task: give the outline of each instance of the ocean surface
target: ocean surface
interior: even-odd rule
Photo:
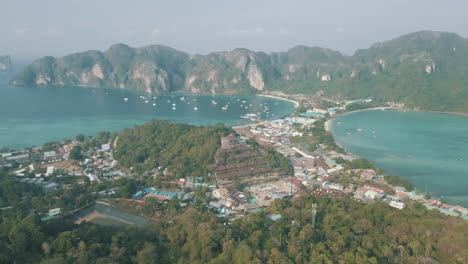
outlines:
[[[240,97],[179,95],[151,96],[133,91],[106,89],[98,89],[75,87],[25,87],[8,85],[8,81],[13,73],[6,74],[2,73],[0,77],[0,147],[6,147],[18,149],[26,147],[38,146],[48,142],[74,138],[78,134],[93,135],[100,131],[118,131],[153,120],[164,120],[199,125],[205,125],[221,123],[228,125],[238,125],[252,122],[240,117],[250,113],[260,114],[263,119],[276,119],[295,111],[292,103],[286,101],[256,96]]]
[[[370,160],[375,166],[385,169],[386,173],[411,180],[416,187],[423,192],[428,192],[453,204],[457,204],[468,207],[468,116],[461,116],[436,113],[388,110],[369,111],[357,112],[337,117],[331,124],[331,130],[337,143],[353,154]]]

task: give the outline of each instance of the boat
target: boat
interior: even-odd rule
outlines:
[[[172,110],[176,110],[176,107],[174,106],[173,105]]]
[[[360,128],[356,129],[357,131],[361,132],[362,130],[363,129]]]
[[[217,105],[217,102],[213,100],[210,102],[214,105]]]
[[[149,101],[147,100],[145,100],[146,105]]]
[[[185,100],[185,97],[181,97],[180,100],[183,101]]]
[[[195,106],[194,109],[196,112],[198,109],[198,107]]]
[[[125,96],[124,101],[127,102],[128,100],[127,96],[126,98]]]
[[[225,111],[228,109],[228,106],[226,105],[221,108],[224,112]]]

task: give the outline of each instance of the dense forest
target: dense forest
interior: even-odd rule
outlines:
[[[43,223],[37,213],[35,200],[40,200],[42,192],[1,176],[0,192],[3,203],[10,203],[13,208],[0,210],[0,263],[7,263],[438,263],[468,263],[468,222],[462,219],[443,215],[436,211],[428,211],[417,204],[400,211],[381,203],[365,205],[346,198],[302,196],[287,200],[275,200],[270,209],[263,212],[249,214],[242,218],[231,222],[218,217],[203,206],[192,206],[152,223],[142,227],[130,226],[123,228],[110,228],[88,223],[76,225],[62,218]],[[281,219],[273,221],[266,216],[271,213],[283,215]],[[312,210],[312,204],[317,204],[317,212],[314,224]]]
[[[114,153],[114,157],[123,165],[129,168],[133,166],[136,171],[150,170],[160,166],[166,168],[180,177],[195,175],[199,177],[207,176],[208,171],[208,166],[214,163],[213,158],[216,151],[219,147],[221,142],[220,138],[233,131],[223,125],[209,126],[205,127],[201,126],[194,126],[183,124],[174,124],[163,121],[156,121],[134,128],[125,130],[119,135],[116,147]]]

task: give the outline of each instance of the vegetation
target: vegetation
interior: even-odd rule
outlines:
[[[250,214],[229,224],[202,207],[191,207],[183,211],[168,203],[164,210],[179,210],[178,214],[169,214],[158,221],[142,227],[128,226],[124,228],[110,228],[88,223],[76,225],[62,218],[45,222],[40,220],[38,213],[47,204],[42,199],[42,193],[3,175],[0,179],[0,196],[3,202],[12,205],[12,209],[0,211],[0,262],[6,263],[233,263],[422,263],[430,258],[443,263],[465,263],[468,255],[466,245],[468,241],[468,222],[458,218],[445,216],[436,211],[431,211],[415,206],[399,211],[381,203],[366,205],[344,198],[316,197],[308,196],[285,200],[275,200],[270,209],[264,212]],[[163,210],[162,205],[149,200],[144,210]],[[313,225],[311,210],[313,203],[318,204],[315,225]],[[270,213],[281,214],[283,219],[272,221],[265,216]],[[67,196],[66,192],[57,195],[59,200]]]
[[[169,171],[174,173],[179,177],[190,176],[205,177],[209,173],[208,166],[214,163],[213,159],[216,151],[220,146],[221,137],[227,135],[231,130],[221,125],[204,127],[202,126],[194,126],[183,124],[174,124],[162,121],[156,121],[131,129],[127,129],[122,132],[119,137],[117,146],[114,152],[114,156],[120,163],[128,168],[132,167],[137,171],[148,171],[161,166]]]
[[[389,184],[396,186],[400,186],[404,187],[406,191],[410,191],[414,189],[414,185],[409,180],[401,178],[397,176],[393,176],[389,175],[388,176],[384,176],[385,181]]]
[[[326,121],[322,119],[314,123],[314,127],[310,129],[313,135],[313,136],[316,140],[315,139],[316,144],[323,144],[327,146],[328,148],[336,151],[340,153],[344,153],[344,149],[343,149],[335,143],[333,136],[330,132],[326,131],[324,126]]]
[[[277,90],[289,93],[313,94],[319,91],[346,99],[354,99],[372,97],[377,105],[388,101],[405,103],[405,106],[437,111],[468,112],[468,74],[467,70],[468,46],[466,39],[452,33],[423,31],[405,35],[395,39],[374,45],[368,49],[359,50],[352,56],[345,56],[338,52],[323,48],[299,46],[284,52],[273,53],[255,52],[244,49],[237,49],[224,53],[212,53],[205,56],[191,56],[183,52],[166,47],[156,45],[135,49],[122,44],[113,45],[107,52],[89,51],[58,58],[46,57],[25,68],[26,69],[11,81],[16,84],[35,85],[39,75],[51,78],[47,85],[82,85],[119,88],[119,84],[124,84],[126,88],[152,92],[195,91],[204,93],[249,94],[256,92],[260,89]],[[93,74],[93,69],[97,64],[101,70],[103,79]],[[330,75],[331,81],[321,81],[322,75]],[[142,78],[127,78],[137,71]],[[78,77],[84,75],[89,76],[85,81]],[[254,78],[260,82],[251,82]]]

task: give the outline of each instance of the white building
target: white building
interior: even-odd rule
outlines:
[[[405,207],[405,204],[401,202],[391,201],[389,203],[390,206],[401,210],[402,209]]]

